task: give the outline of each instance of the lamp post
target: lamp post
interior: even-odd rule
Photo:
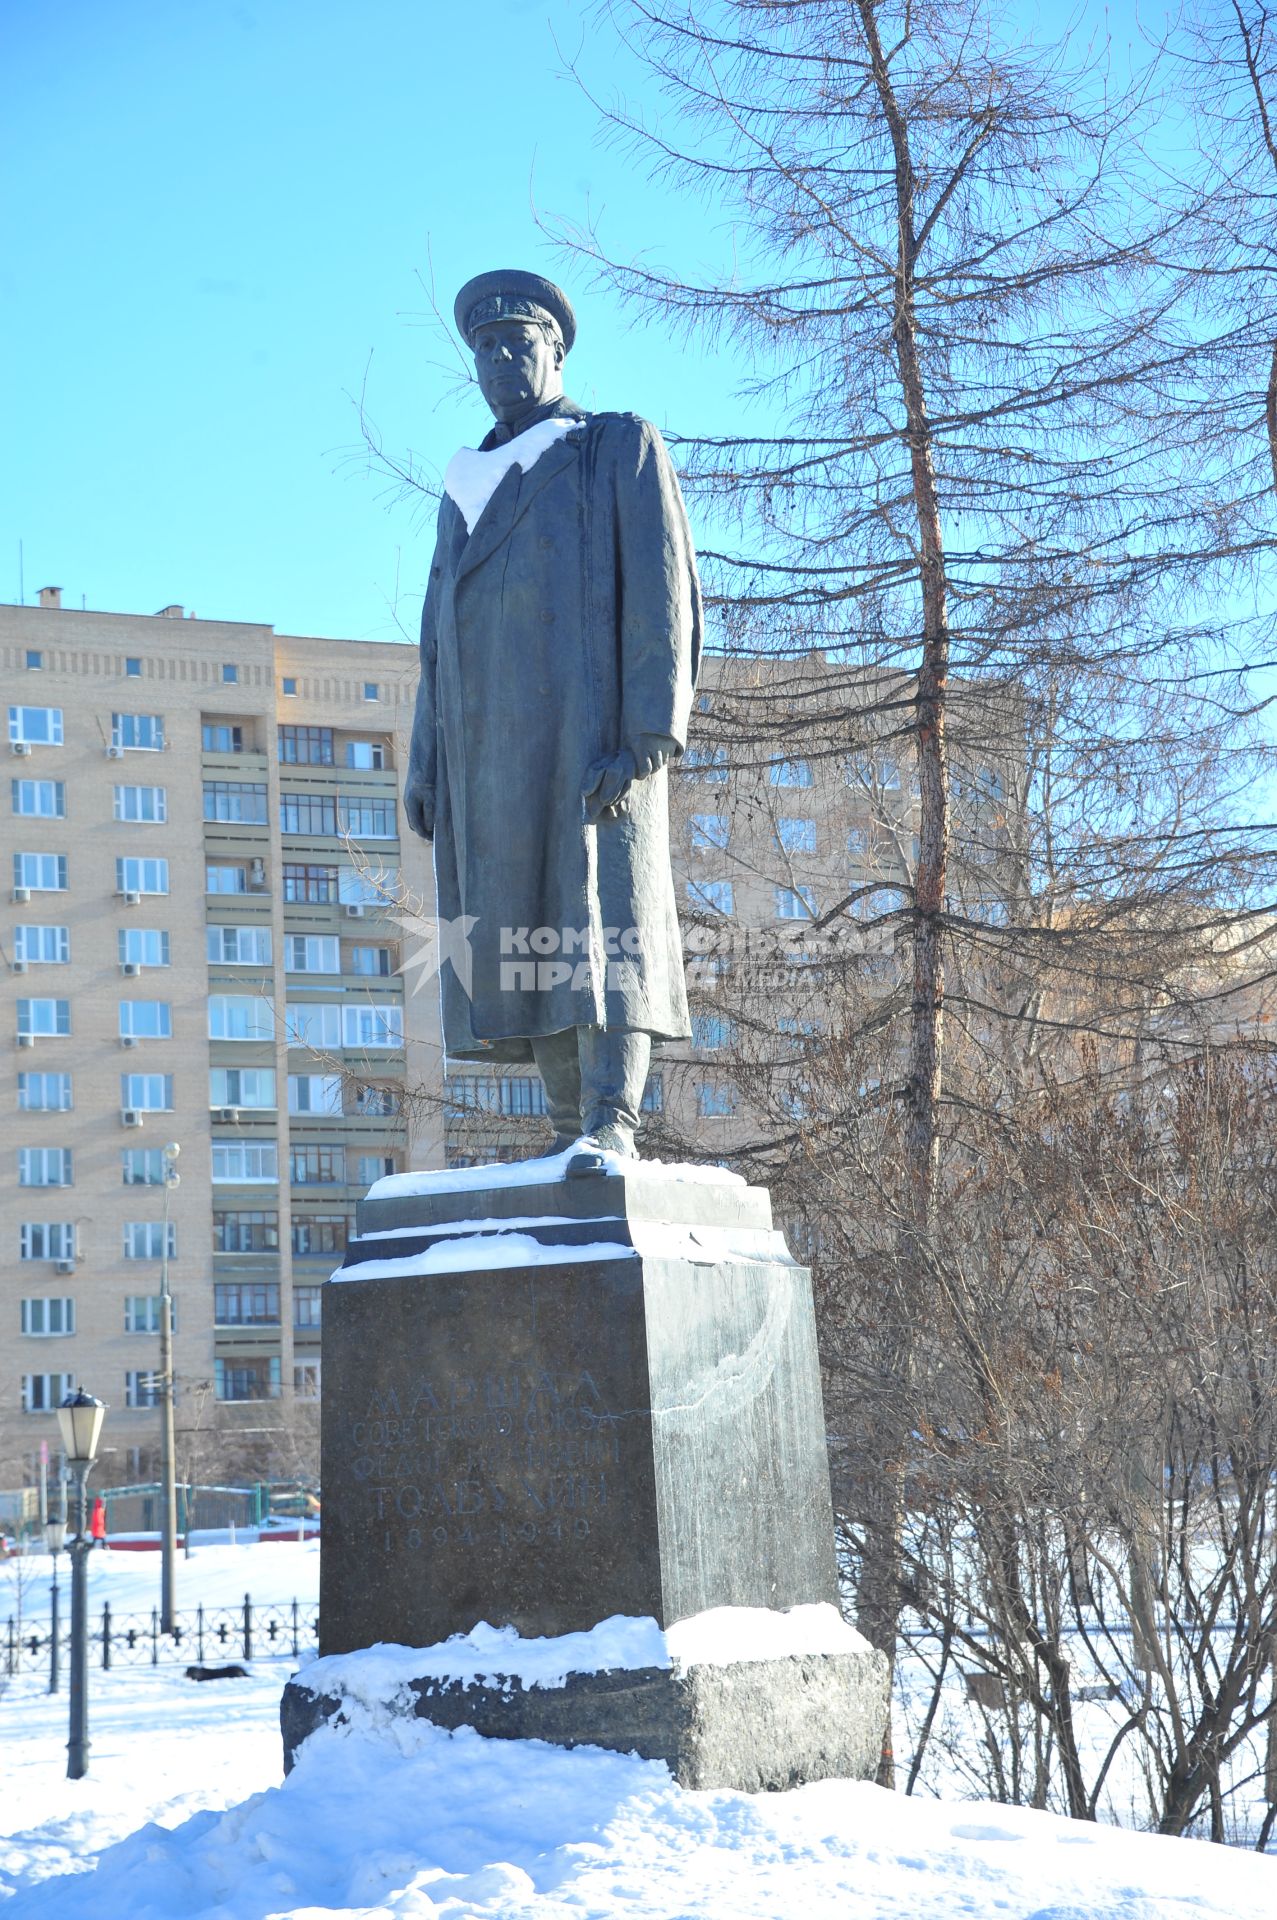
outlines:
[[[87,1772],[88,1740],[87,1717],[88,1637],[87,1602],[87,1557],[91,1546],[87,1533],[87,1479],[95,1460],[106,1406],[81,1388],[67,1396],[57,1412],[68,1467],[77,1482],[76,1533],[69,1546],[72,1568],[72,1624],[67,1778],[80,1779]]]
[[[52,1558],[50,1660],[49,1693],[55,1693],[59,1690],[60,1666],[60,1598],[58,1580],[57,1557],[65,1544],[65,1510],[62,1516],[50,1514],[45,1523],[46,1542]]]
[[[175,1560],[177,1527],[174,1422],[174,1388],[172,1342],[172,1298],[169,1285],[169,1210],[171,1193],[181,1180],[175,1168],[181,1146],[171,1142],[163,1148],[163,1215],[161,1264],[159,1393],[161,1417],[161,1444],[160,1449],[162,1496],[161,1529],[161,1631],[172,1634],[175,1623]]]

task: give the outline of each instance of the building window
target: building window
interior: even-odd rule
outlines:
[[[643,1093],[640,1112],[654,1114],[663,1112],[663,1080],[659,1073],[649,1074]]]
[[[131,1001],[119,1003],[119,1037],[158,1039],[172,1038],[171,1004],[155,1001]]]
[[[248,1402],[277,1397],[280,1391],[281,1379],[281,1363],[278,1356],[251,1362],[233,1361],[214,1358],[214,1382],[215,1396],[220,1402]]]
[[[125,657],[125,677],[141,677],[142,665],[140,657]]]
[[[775,909],[777,918],[789,920],[808,920],[815,917],[816,905],[814,890],[807,885],[790,889],[779,887],[775,888]]]
[[[162,1148],[127,1148],[122,1150],[122,1183],[127,1185],[161,1186],[165,1180],[165,1169]]]
[[[163,716],[143,714],[113,713],[112,718],[112,744],[118,748],[131,751],[162,751],[165,745]]]
[[[121,1075],[121,1108],[141,1111],[171,1111],[173,1107],[173,1075],[133,1073]]]
[[[215,1108],[241,1108],[259,1110],[273,1110],[276,1105],[276,1077],[273,1069],[248,1069],[214,1068],[210,1070],[210,1107]]]
[[[294,1214],[292,1219],[291,1240],[292,1250],[295,1255],[327,1255],[345,1251],[352,1218],[345,1214]]]
[[[65,784],[60,781],[31,779],[12,779],[11,784],[11,800],[13,814],[21,816],[47,818],[65,818]]]
[[[335,835],[337,831],[337,804],[335,795],[300,792],[285,792],[280,797],[280,828],[283,833],[313,835]]]
[[[323,1146],[294,1147],[290,1153],[290,1180],[293,1185],[345,1184],[346,1178],[345,1150],[341,1147]]]
[[[771,763],[769,770],[770,784],[775,787],[808,788],[813,785],[812,767],[804,760],[786,760]]]
[[[523,1117],[541,1116],[547,1112],[545,1089],[539,1078],[516,1075],[464,1073],[447,1076],[445,1083],[445,1096],[449,1115],[456,1117],[469,1111]]]
[[[8,710],[9,738],[11,744],[24,743],[30,745],[63,745],[63,710],[54,707],[10,706]]]
[[[700,1117],[705,1118],[729,1117],[736,1112],[736,1089],[724,1084],[715,1082],[701,1082],[697,1087],[697,1110]]]
[[[148,1370],[128,1370],[125,1374],[125,1403],[127,1408],[134,1409],[154,1408],[162,1403],[162,1381],[159,1373]]]
[[[729,821],[725,815],[696,814],[691,817],[691,846],[694,851],[721,850],[727,848],[729,835]]]
[[[210,965],[256,966],[270,966],[272,959],[272,935],[268,928],[238,925],[209,925],[206,930],[206,944],[207,960]]]
[[[114,790],[114,817],[117,821],[161,824],[167,821],[167,802],[166,789],[162,787],[133,785],[115,785]]]
[[[351,972],[360,976],[389,977],[394,970],[392,950],[384,946],[356,946],[351,949],[349,964]]]
[[[240,865],[220,865],[208,864],[206,868],[206,892],[210,894],[245,894],[248,890],[247,868]]]
[[[252,1143],[214,1141],[212,1148],[212,1179],[214,1183],[261,1184],[278,1183],[278,1150],[276,1142]]]
[[[135,893],[151,895],[167,895],[169,891],[169,864],[166,858],[116,857],[116,889],[118,893]]]
[[[24,1336],[49,1338],[70,1336],[76,1332],[74,1300],[70,1297],[32,1297],[21,1300],[21,1331]]]
[[[285,964],[287,970],[297,972],[339,974],[341,970],[339,939],[335,936],[286,935]]]
[[[27,1413],[45,1413],[55,1411],[75,1389],[75,1376],[68,1372],[22,1375],[22,1412]]]
[[[899,762],[891,755],[876,752],[854,756],[846,763],[845,778],[848,785],[869,792],[882,791],[887,793],[898,792],[901,787],[901,772]]]
[[[894,887],[880,887],[866,890],[852,903],[851,910],[855,917],[863,921],[873,920],[900,910],[905,904],[906,896],[902,889]]]
[[[241,753],[244,749],[243,728],[238,724],[204,722],[202,726],[202,749],[208,753]]]
[[[385,743],[379,741],[352,739],[344,743],[344,764],[349,770],[383,770],[387,763]]]
[[[384,1153],[361,1154],[356,1161],[356,1184],[368,1187],[383,1178],[395,1175],[398,1170],[396,1153]]]
[[[699,1050],[706,1051],[718,1050],[734,1044],[736,1039],[735,1023],[727,1017],[709,1013],[694,1013],[692,1017],[692,1045]]]
[[[354,1112],[362,1116],[385,1117],[397,1114],[400,1104],[400,1094],[398,1088],[386,1085],[364,1084],[355,1088]]]
[[[397,817],[395,799],[357,799],[349,797],[338,797],[338,830],[351,836],[366,839],[393,839],[397,837]]]
[[[293,1368],[294,1396],[299,1401],[317,1401],[321,1396],[321,1361],[316,1360],[296,1361]]]
[[[268,817],[268,792],[266,783],[217,780],[204,780],[203,785],[203,817],[205,821],[240,824],[266,824]]]
[[[720,880],[689,881],[687,887],[689,904],[695,911],[710,912],[726,916],[734,912],[734,890],[732,882]]]
[[[282,694],[286,697],[295,697],[297,693],[297,681],[295,677],[284,676],[282,680]]]
[[[293,1114],[311,1114],[327,1116],[340,1115],[343,1109],[342,1081],[340,1076],[289,1074],[288,1079],[288,1111]]]
[[[275,1036],[274,1006],[270,999],[253,996],[213,995],[208,1000],[208,1034],[210,1039],[253,1042],[272,1041]]]
[[[328,727],[280,725],[278,729],[278,758],[281,764],[334,766],[333,729]]]
[[[25,1187],[67,1187],[73,1184],[73,1154],[71,1148],[51,1147],[19,1147],[18,1152],[19,1185]]]
[[[352,867],[340,869],[339,878],[339,896],[342,904],[381,908],[398,900],[398,869],[394,867],[380,867],[376,875]]]
[[[380,698],[380,688],[378,683],[363,683],[363,697],[366,702],[377,702]]]
[[[342,1007],[343,1047],[371,1050],[396,1050],[402,1048],[404,1043],[402,1002],[368,1002]]]
[[[249,1326],[278,1325],[280,1321],[280,1288],[277,1282],[247,1282],[217,1283],[214,1288],[215,1302],[215,1324],[219,1326]]]
[[[137,1296],[127,1296],[125,1300],[124,1329],[126,1333],[158,1334],[160,1330],[162,1296],[157,1293]],[[177,1304],[175,1298],[170,1294],[170,1313],[172,1330],[177,1331]]]
[[[20,1225],[20,1259],[24,1261],[73,1260],[76,1254],[75,1227],[73,1222],[25,1222]]]
[[[279,1243],[278,1214],[276,1210],[242,1210],[220,1211],[213,1212],[213,1250],[217,1253],[256,1253],[277,1251]]]
[[[164,1222],[126,1222],[123,1229],[123,1254],[126,1259],[160,1259],[164,1257],[165,1243]],[[177,1257],[176,1225],[169,1221],[167,1231],[167,1252],[170,1259]]]
[[[816,853],[816,823],[814,819],[793,817],[779,819],[776,823],[776,838],[779,848],[786,853]]]
[[[285,903],[303,903],[312,904],[335,903],[338,899],[339,880],[337,867],[295,864],[285,862],[282,871],[283,899]]]
[[[17,1107],[21,1111],[69,1111],[72,1107],[72,1077],[70,1073],[18,1073]]]
[[[33,649],[26,649],[25,662],[27,670],[41,670],[43,666],[43,657],[41,651]]]
[[[237,665],[228,663],[222,665],[221,676],[224,684],[238,684],[239,670]]]
[[[17,1001],[17,1034],[35,1037],[65,1037],[71,1033],[70,1000],[47,998],[24,998]]]
[[[679,763],[680,770],[694,778],[712,782],[725,782],[728,777],[728,761],[726,748],[721,747],[708,748],[687,748]]]
[[[32,891],[66,891],[68,884],[68,857],[63,854],[16,852],[13,857],[14,888]]]
[[[300,1329],[319,1329],[322,1322],[322,1285],[301,1285],[293,1288],[293,1325]]]
[[[14,957],[28,965],[37,964],[65,964],[69,962],[69,928],[49,925],[19,925],[14,928]]]
[[[169,934],[166,930],[130,927],[118,930],[117,938],[119,963],[150,967],[168,967],[170,963],[170,951]]]
[[[871,843],[871,832],[867,825],[858,825],[851,828],[848,834],[848,851],[853,857],[863,860],[868,856]]]

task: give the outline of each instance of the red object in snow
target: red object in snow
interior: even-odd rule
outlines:
[[[105,1540],[107,1531],[105,1503],[103,1497],[97,1496],[94,1502],[90,1524],[90,1536],[95,1540]]]

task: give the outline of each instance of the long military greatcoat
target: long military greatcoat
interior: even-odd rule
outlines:
[[[701,643],[701,603],[692,542],[676,477],[657,428],[632,414],[585,415],[524,472],[511,466],[470,532],[454,500],[444,495],[422,622],[421,667],[408,779],[435,789],[434,857],[440,921],[470,917],[471,990],[467,996],[452,964],[441,973],[445,1045],[453,1057],[528,1059],[530,1038],[584,1024],[686,1039],[689,1023],[669,850],[667,771],[634,783],[626,814],[587,825],[582,795],[590,765],[652,734],[685,743]]]

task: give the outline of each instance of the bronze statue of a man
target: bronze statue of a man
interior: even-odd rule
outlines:
[[[421,627],[421,670],[404,803],[411,828],[433,841],[439,917],[467,927],[471,977],[468,991],[450,964],[442,972],[444,1044],[451,1058],[535,1062],[545,1084],[556,1153],[581,1143],[570,1170],[597,1164],[597,1149],[632,1155],[653,1039],[687,1039],[690,1030],[669,850],[667,765],[683,751],[699,659],[703,615],[694,552],[676,476],[657,428],[631,413],[587,413],[563,394],[562,364],[575,339],[575,316],[563,291],[538,275],[508,269],[473,278],[456,297],[455,323],[474,354],[478,384],[497,422],[476,451],[463,449],[448,467]]]

